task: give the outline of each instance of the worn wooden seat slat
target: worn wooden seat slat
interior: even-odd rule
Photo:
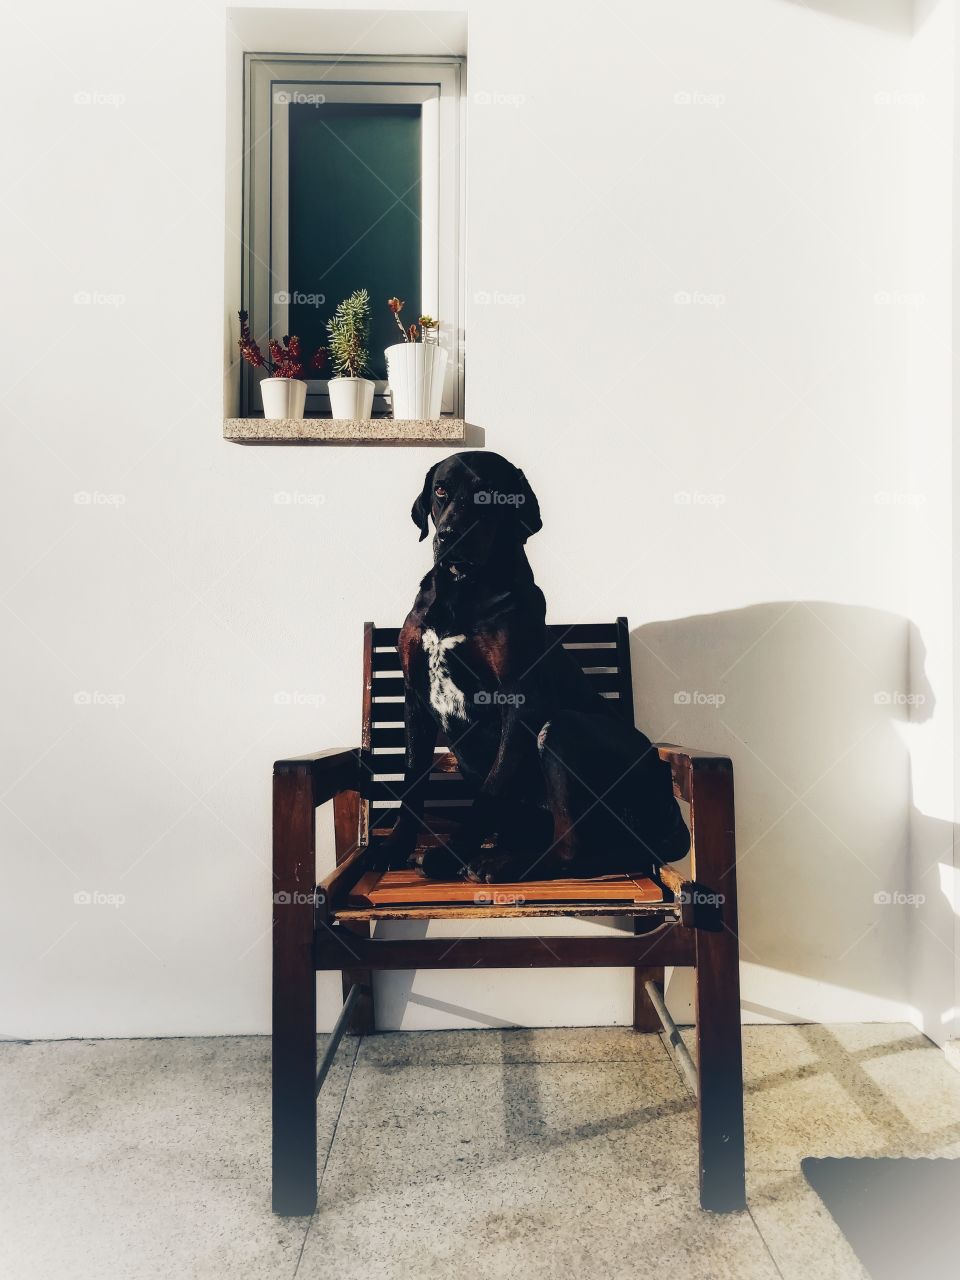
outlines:
[[[583,903],[585,915],[591,903],[621,902],[625,904],[664,902],[663,888],[653,880],[642,877],[612,876],[542,880],[486,885],[463,881],[440,881],[428,879],[421,871],[411,869],[385,872],[369,872],[359,879],[348,896],[350,906],[436,905],[441,913],[444,905],[492,905],[529,904],[557,902]]]

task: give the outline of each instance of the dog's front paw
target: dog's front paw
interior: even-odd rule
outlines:
[[[416,845],[417,831],[412,825],[405,824],[396,829],[379,843],[373,846],[370,857],[370,868],[378,871],[399,870],[408,866]]]
[[[447,881],[460,879],[463,868],[463,861],[450,847],[441,844],[434,847],[430,847],[417,851],[410,860],[410,865],[415,867],[430,879]]]
[[[463,871],[463,878],[475,883],[484,884],[492,884],[512,881],[517,879],[515,861],[507,854],[490,853],[483,851],[475,855],[466,862]]]

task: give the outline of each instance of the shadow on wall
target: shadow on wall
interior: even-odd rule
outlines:
[[[783,602],[641,626],[631,634],[637,723],[653,738],[731,755],[736,785],[741,957],[745,963],[744,1004],[746,1014],[802,1019],[816,1015],[827,1021],[830,996],[822,984],[839,989],[838,1017],[846,990],[878,997],[877,1018],[890,1015],[881,1002],[908,1001],[908,948],[917,910],[912,894],[940,895],[935,875],[922,888],[909,881],[908,836],[911,807],[908,751],[897,722],[929,720],[935,707],[930,687],[908,689],[907,653],[923,654],[922,642],[907,620],[883,611],[818,602]],[[777,1008],[769,1007],[763,969],[804,979],[793,988],[777,981]],[[943,821],[938,847],[950,848],[953,824]]]
[[[893,35],[911,35],[914,28],[914,5],[907,0],[785,0],[789,4],[842,20],[873,27]]]

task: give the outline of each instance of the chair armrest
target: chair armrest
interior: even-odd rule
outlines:
[[[283,970],[285,958],[312,948],[315,913],[324,910],[324,902],[317,899],[316,870],[316,807],[332,799],[341,792],[357,790],[360,778],[359,749],[349,750],[331,750],[275,761],[273,775],[273,882],[275,975]]]
[[[659,742],[656,746],[662,760],[670,764],[673,776],[675,790],[687,803],[691,803],[692,782],[694,775],[706,771],[732,774],[733,765],[730,757],[716,753]]]
[[[363,845],[356,848],[317,885],[317,899],[318,911],[322,919],[328,920],[343,903],[347,895],[360,877],[368,869],[367,865],[370,846]]]
[[[331,749],[301,756],[279,760],[274,763],[274,778],[301,773],[308,773],[312,780],[314,806],[322,805],[340,792],[358,789],[360,776],[360,748],[348,749]]]
[[[657,744],[661,758],[670,764],[676,793],[690,804],[691,850],[691,867],[689,878],[680,877],[672,868],[660,868],[661,879],[681,904],[681,921],[701,930],[736,930],[736,855],[733,763],[728,756],[666,744]]]
[[[713,752],[666,743],[657,743],[656,746],[662,759],[666,760],[672,764],[685,764],[698,768],[732,768],[732,761],[728,756]]]

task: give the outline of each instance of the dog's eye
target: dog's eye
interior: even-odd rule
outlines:
[[[447,491],[441,486],[437,486],[435,490],[435,496],[441,499],[447,497]]]

